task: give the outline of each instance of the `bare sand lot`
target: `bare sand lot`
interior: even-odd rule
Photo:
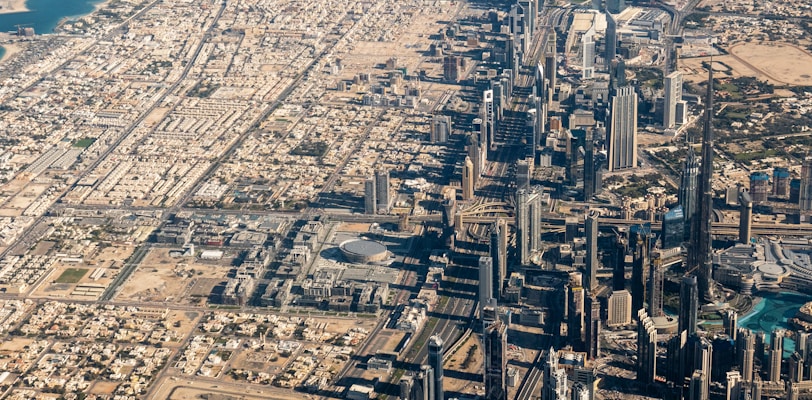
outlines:
[[[191,257],[173,257],[169,255],[170,249],[162,248],[156,248],[151,250],[130,277],[117,296],[117,300],[129,300],[153,302],[160,302],[169,301],[187,303],[194,300],[189,298],[189,291],[199,281],[211,280],[218,282],[225,279],[230,267],[218,264],[200,263]],[[211,291],[210,286],[206,295]]]
[[[729,54],[713,57],[714,62],[729,67],[728,74],[717,74],[734,78],[745,76],[752,77],[779,85],[796,85],[801,86],[812,85],[812,54],[800,48],[790,44],[777,42],[779,43],[740,43],[732,45],[728,50]],[[709,57],[681,59],[682,69],[686,74],[686,79],[696,82],[706,79],[706,75],[701,63],[708,61]],[[718,71],[722,70],[715,65],[714,69]]]
[[[206,381],[177,379],[173,377],[164,380],[158,384],[159,389],[153,398],[176,400],[197,399],[208,398],[205,396],[219,395],[226,399],[230,398],[248,400],[300,400],[313,397],[309,395],[277,388],[257,385],[248,385],[244,383],[232,384],[218,382],[214,383]]]
[[[812,54],[792,44],[780,43],[744,43],[735,45],[729,48],[730,54],[749,66],[753,67],[769,79],[777,82],[793,85],[812,85]]]

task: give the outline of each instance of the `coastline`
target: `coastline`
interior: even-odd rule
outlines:
[[[0,0],[0,14],[4,14],[21,13],[30,11],[26,6],[26,0]]]
[[[93,10],[87,13],[75,15],[64,16],[59,20],[54,28],[53,33],[58,33],[63,26],[67,23],[78,20],[80,18],[94,14],[104,7],[109,4],[113,0],[91,0],[90,3],[94,6]]]
[[[0,63],[4,62],[16,54],[23,50],[19,45],[12,43],[5,43],[0,46],[3,50],[2,58],[0,56]]]

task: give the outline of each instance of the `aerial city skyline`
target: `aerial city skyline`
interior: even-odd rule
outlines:
[[[0,399],[168,399],[213,398],[270,399],[539,400],[662,399],[711,400],[803,399],[812,396],[812,10],[803,0],[749,3],[700,0],[315,1],[287,0],[110,1],[57,7],[43,0],[0,0],[0,47]]]

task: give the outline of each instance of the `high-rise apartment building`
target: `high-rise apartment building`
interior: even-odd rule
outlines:
[[[517,238],[516,242],[518,257],[522,265],[526,265],[530,263],[532,254],[540,250],[541,246],[541,190],[535,186],[529,189],[518,189],[516,196],[516,216]]]
[[[479,257],[478,267],[479,269],[479,295],[480,315],[484,306],[488,304],[490,299],[495,297],[493,296],[494,292],[493,283],[493,259],[490,257]]]
[[[497,319],[485,328],[483,337],[484,357],[485,366],[484,370],[485,386],[485,399],[502,400],[507,400],[506,371],[507,360],[506,353],[507,344],[506,337],[507,326],[502,321]]]
[[[586,266],[585,287],[591,291],[596,292],[597,290],[597,271],[599,266],[597,242],[598,242],[598,218],[600,214],[597,211],[591,210],[587,216],[585,222],[586,248]]]
[[[653,321],[646,311],[647,310],[641,308],[638,312],[638,338],[637,342],[638,346],[637,353],[637,380],[642,383],[647,384],[654,383],[656,376],[657,338],[657,333]]]
[[[697,328],[697,318],[699,305],[698,296],[698,286],[697,277],[693,275],[683,276],[680,285],[680,298],[679,302],[680,306],[678,318],[678,332],[686,331],[689,335],[695,333]]]
[[[434,371],[434,400],[445,400],[443,385],[443,358],[444,344],[442,338],[436,335],[429,337],[428,350],[428,360],[429,364]]]
[[[383,169],[383,168],[376,171],[375,176],[375,183],[376,195],[377,209],[379,213],[388,213],[391,204],[390,189],[390,173],[388,169]]]
[[[462,194],[463,200],[467,200],[469,201],[474,199],[476,179],[474,168],[474,165],[470,157],[466,156],[463,166],[462,173]]]
[[[567,400],[567,375],[565,370],[559,366],[555,350],[551,347],[548,352],[543,370],[542,381],[543,379],[541,400]]]
[[[770,382],[781,382],[781,365],[783,358],[783,341],[785,332],[782,330],[773,330],[771,334],[768,364],[768,374]]]
[[[667,129],[676,127],[677,120],[676,116],[677,110],[677,104],[682,98],[682,93],[683,79],[682,72],[678,71],[675,71],[664,78],[664,98],[663,127]]]
[[[434,115],[432,118],[430,134],[429,138],[431,143],[443,143],[447,142],[451,132],[452,126],[451,117],[446,115]]]
[[[374,176],[370,176],[365,180],[364,185],[364,208],[366,214],[375,214],[377,211],[377,205],[376,194],[377,194]]]
[[[618,170],[634,168],[637,166],[637,118],[638,96],[631,86],[624,86],[618,88],[612,96],[611,101],[611,106],[607,128],[608,162],[609,172]]]
[[[608,313],[607,326],[612,327],[620,327],[630,325],[632,320],[631,295],[627,290],[613,290],[608,300]]]
[[[584,338],[585,350],[588,359],[594,359],[599,357],[600,349],[600,343],[599,339],[601,320],[601,308],[598,299],[593,295],[588,295],[585,299],[585,321]]]
[[[799,204],[801,212],[812,211],[812,156],[806,156],[803,161],[802,165],[801,174],[799,198]]]
[[[503,283],[507,276],[507,257],[508,235],[508,227],[505,219],[500,218],[491,226],[490,239],[490,254],[493,261],[493,298],[500,299],[502,295],[503,287]]]

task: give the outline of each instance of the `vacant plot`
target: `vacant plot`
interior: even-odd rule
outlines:
[[[63,283],[72,284],[77,283],[84,277],[87,272],[87,269],[81,268],[67,268],[55,281],[55,283]]]
[[[169,255],[170,249],[160,248],[151,250],[121,289],[117,298],[121,300],[129,300],[159,302],[171,300],[187,304],[191,300],[189,296],[194,294],[194,288],[198,287],[198,282],[206,282],[213,281],[216,283],[205,285],[197,295],[208,296],[213,286],[225,279],[228,272],[230,259],[223,261],[223,265],[214,265],[196,262],[193,257],[173,257]]]
[[[732,46],[728,50],[732,56],[772,81],[792,85],[812,85],[812,72],[809,67],[812,63],[812,55],[800,48],[786,43],[743,43]]]
[[[812,85],[812,71],[808,70],[812,62],[812,54],[796,46],[785,43],[738,43],[727,49],[730,54],[713,57],[715,71],[717,71],[716,77],[728,77],[732,78],[751,77],[777,85],[794,85],[803,86]],[[710,61],[710,57],[680,59],[681,70],[686,74],[685,79],[694,82],[700,82],[707,79],[707,73],[703,63]]]

